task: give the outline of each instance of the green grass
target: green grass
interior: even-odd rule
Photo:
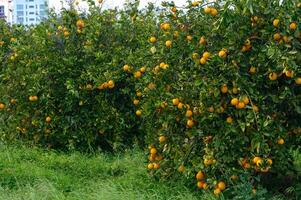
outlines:
[[[110,156],[102,154],[90,155],[86,155],[76,152],[67,154],[50,151],[46,151],[39,149],[33,149],[22,147],[0,146],[0,199],[6,200],[47,200],[75,199],[84,200],[96,199],[103,200],[143,200],[153,199],[172,200],[181,199],[192,200],[198,198],[185,187],[165,183],[161,183],[153,180],[146,174],[146,172],[143,154],[138,151],[130,151],[122,155]]]
[[[214,199],[213,195],[208,193],[205,194],[192,192],[180,182],[160,182],[153,179],[147,175],[145,159],[143,153],[139,150],[128,151],[123,154],[118,155],[96,154],[84,154],[77,152],[63,153],[18,145],[14,146],[0,145],[0,200],[104,200],[147,200],[151,199],[156,200],[188,200],[201,199],[203,200]],[[237,193],[237,199],[246,199],[246,195],[252,188],[246,189],[245,185],[241,185],[241,192]],[[264,196],[268,195],[269,199],[278,200],[287,199],[284,195],[274,193],[268,194],[265,192]],[[296,167],[301,173],[301,154],[296,152],[294,156],[296,159]],[[294,189],[301,190],[300,185]],[[258,199],[268,199],[266,198],[255,198]],[[251,193],[251,198],[247,199],[253,199]],[[242,194],[242,198],[238,197]]]

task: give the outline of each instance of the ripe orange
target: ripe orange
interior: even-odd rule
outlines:
[[[286,77],[291,78],[293,77],[294,73],[292,70],[285,70],[285,73]]]
[[[177,13],[177,8],[175,7],[174,7],[170,10],[175,13],[176,11]]]
[[[190,41],[194,38],[190,35],[187,35],[186,38],[189,42]]]
[[[12,104],[16,104],[17,102],[17,100],[15,99],[11,99],[10,102]]]
[[[253,158],[252,162],[255,164],[260,160],[261,160],[261,158],[257,156]]]
[[[173,105],[177,106],[180,102],[178,98],[176,98],[172,100]]]
[[[193,7],[195,7],[199,5],[199,2],[195,1],[193,1],[192,4]]]
[[[231,117],[227,117],[226,121],[228,121],[226,122],[230,124],[233,123],[233,118]]]
[[[138,92],[136,93],[137,97],[141,97],[142,95],[142,93],[140,92]]]
[[[136,114],[139,118],[142,114],[142,111],[141,110],[138,110],[137,109]]]
[[[212,16],[216,16],[218,13],[217,9],[213,8],[211,8],[210,13]]]
[[[191,119],[187,120],[187,125],[189,128],[193,127],[194,123],[195,122]]]
[[[273,26],[278,27],[280,20],[278,19],[274,19],[273,22]]]
[[[160,168],[160,164],[158,163],[154,163],[154,167],[152,168],[156,169],[159,169]]]
[[[109,80],[108,82],[108,86],[109,88],[113,88],[114,86],[115,85],[113,80]],[[91,86],[92,86],[92,85],[91,84]]]
[[[172,43],[170,40],[167,40],[165,43],[166,47],[171,47]]]
[[[220,89],[223,94],[224,94],[228,92],[228,88],[226,84],[222,85]]]
[[[281,34],[279,33],[275,33],[273,37],[274,37],[274,40],[279,41],[281,38]]]
[[[204,52],[202,56],[203,56],[203,58],[207,59],[212,55],[210,53],[206,51],[207,52]]]
[[[152,37],[148,40],[152,43],[155,43],[157,41],[156,37]]]
[[[227,54],[225,50],[221,50],[221,52],[220,50],[218,54],[220,58],[224,58],[228,55]]]
[[[238,105],[239,101],[238,98],[233,98],[231,101],[231,105],[235,106]]]
[[[84,24],[83,20],[79,19],[80,20],[77,20],[76,24],[79,29],[80,29],[84,28],[85,24]]]
[[[272,159],[268,158],[267,161],[268,164],[271,165],[272,165],[273,162]]]
[[[162,143],[164,143],[166,141],[166,137],[164,136],[160,136],[159,138],[159,142]]]
[[[185,169],[184,165],[180,165],[178,168],[178,170],[181,174],[182,173],[186,170]]]
[[[212,106],[208,108],[208,111],[211,113],[215,112],[214,111],[214,107]]]
[[[204,65],[204,63],[205,65],[207,61],[206,58],[202,57],[200,60],[200,64]]]
[[[5,104],[4,103],[0,103],[0,110],[6,109],[5,108]]]
[[[201,171],[200,171],[196,174],[196,178],[197,180],[201,180],[205,178],[205,176],[203,172]]]
[[[296,30],[297,28],[297,24],[295,22],[291,22],[289,26],[290,29],[292,30]]]
[[[191,110],[187,110],[185,116],[189,118],[192,117],[193,113]]]
[[[202,36],[199,41],[199,44],[202,45],[206,45],[207,41],[206,43],[206,38],[203,36]]]
[[[251,68],[250,66],[249,73],[251,74],[255,74],[256,72],[256,67],[252,66]]]
[[[179,110],[183,109],[184,105],[183,103],[179,103],[177,107],[179,108],[177,109],[181,109]]]
[[[51,117],[47,116],[45,120],[46,123],[50,123],[52,121]]]
[[[301,77],[298,77],[295,81],[295,82],[297,85],[301,85]]]
[[[138,105],[139,104],[139,100],[136,99],[133,101],[134,105]]]
[[[214,193],[216,196],[220,195],[221,191],[219,188],[215,188],[217,189],[214,189]]]
[[[153,148],[150,149],[150,153],[153,155],[155,155],[157,153],[157,149],[153,147]]]
[[[243,101],[240,101],[236,106],[237,109],[241,109],[245,108],[246,105],[245,104]]]
[[[140,70],[141,73],[145,73],[146,69],[145,67],[141,67]]]
[[[207,183],[203,181],[198,181],[197,183],[197,187],[200,189],[206,189],[207,187]]]
[[[269,74],[269,79],[272,81],[278,80],[276,79],[278,78],[277,73],[273,72],[272,72]]]
[[[129,67],[130,69],[129,65],[124,65],[123,68],[124,71],[129,71]]]
[[[147,167],[149,169],[153,169],[154,168],[154,164],[150,163],[149,163]]]
[[[210,7],[206,7],[205,9],[204,7],[204,12],[207,14],[211,13],[211,8]]]
[[[277,142],[279,145],[283,145],[285,143],[284,139],[280,138],[280,140],[279,138]]]
[[[142,75],[140,71],[136,71],[134,74],[134,77],[137,78],[141,78]]]
[[[217,188],[218,188],[222,191],[226,189],[226,185],[225,182],[221,181],[217,184]]]

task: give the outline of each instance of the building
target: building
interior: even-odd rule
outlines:
[[[12,4],[11,0],[0,0],[0,19],[4,19],[5,20],[9,23],[13,22],[12,21]]]
[[[30,25],[37,24],[47,17],[48,13],[48,0],[13,0],[13,16],[12,23],[15,24]]]

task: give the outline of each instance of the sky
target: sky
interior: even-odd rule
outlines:
[[[104,0],[104,5],[102,5],[106,8],[113,8],[117,7],[121,8],[123,4],[124,4],[126,0]],[[61,5],[61,0],[49,0],[49,4],[51,8],[55,8],[56,10],[60,9]],[[160,3],[164,0],[140,0],[140,7],[145,7],[148,3],[149,2],[155,3],[156,5],[160,5]],[[173,0],[177,6],[181,6],[185,4],[186,2],[186,0]],[[86,3],[82,0],[76,0],[79,1],[79,7],[82,8],[86,8]],[[65,1],[67,0],[63,0]]]

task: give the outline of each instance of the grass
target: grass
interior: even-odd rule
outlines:
[[[7,200],[110,200],[147,200],[151,199],[158,200],[176,200],[215,199],[210,195],[204,195],[200,193],[193,193],[181,183],[175,182],[170,183],[157,181],[149,177],[146,172],[146,165],[144,156],[142,152],[138,150],[127,151],[126,153],[113,156],[99,153],[95,154],[84,154],[77,152],[63,153],[35,148],[31,148],[20,145],[14,146],[0,145],[0,199]],[[296,152],[296,167],[301,171],[301,154]],[[283,195],[272,194],[269,198],[274,200],[287,199]],[[236,199],[247,199],[244,197],[238,198],[239,194]],[[242,190],[246,188],[242,184]],[[243,196],[245,192],[240,192]],[[301,189],[299,184],[298,190]]]
[[[86,155],[76,152],[68,154],[38,149],[32,149],[25,147],[0,146],[0,199],[19,200],[66,200],[90,200],[94,199],[109,200],[140,200],[157,199],[172,200],[181,199],[192,200],[198,198],[185,187],[155,181],[147,176],[145,166],[143,155],[140,151],[129,151],[122,155],[110,156],[102,154],[92,155]]]

